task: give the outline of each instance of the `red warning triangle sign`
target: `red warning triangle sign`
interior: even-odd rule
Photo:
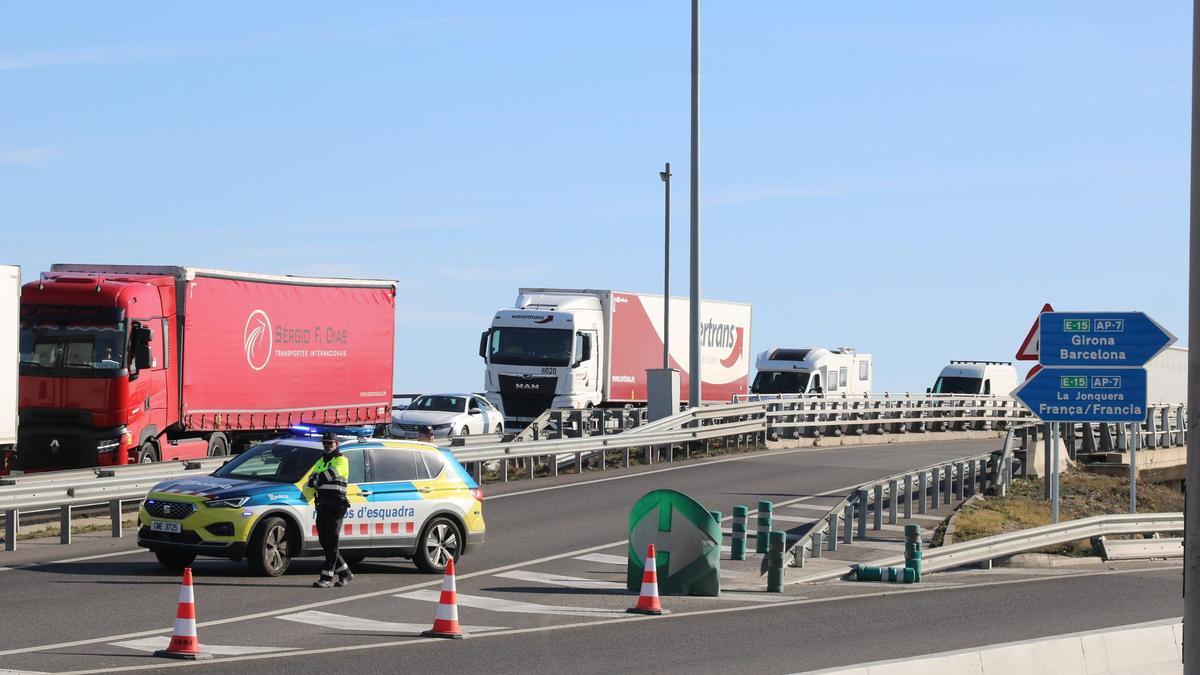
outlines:
[[[1046,303],[1032,325],[1028,333],[1017,352],[1015,358],[1022,361],[1035,361],[1039,360],[1040,352],[1040,319],[1041,313],[1052,312],[1054,308],[1048,303]]]

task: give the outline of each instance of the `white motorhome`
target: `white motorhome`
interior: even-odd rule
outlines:
[[[1007,397],[1012,390],[1016,388],[1019,382],[1016,368],[1011,362],[962,360],[953,360],[942,369],[933,386],[928,392],[936,394],[968,394],[973,395],[994,394]]]
[[[512,308],[499,310],[480,340],[479,353],[485,362],[485,389],[487,399],[503,412],[507,423],[530,422],[549,408],[583,408],[646,403],[648,392],[647,370],[663,367],[664,301],[661,295],[586,289],[521,288]],[[702,368],[701,396],[704,402],[724,402],[746,393],[748,383],[751,307],[747,304],[702,300],[700,341]],[[679,370],[681,392],[689,391],[689,342],[685,324],[688,313],[688,299],[672,297],[669,305],[678,328],[670,333],[669,355],[671,367]]]
[[[854,348],[843,347],[832,350],[821,348],[781,348],[766,350],[759,354],[756,360],[757,373],[751,388],[751,393],[761,395],[784,394],[864,394],[872,391],[873,367],[871,355],[857,352]]]
[[[0,398],[0,476],[9,471],[9,467],[4,464],[14,448],[16,441],[19,352],[18,342],[19,328],[19,305],[21,285],[21,275],[19,266],[0,265],[0,356]]]

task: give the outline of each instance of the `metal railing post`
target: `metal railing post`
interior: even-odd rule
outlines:
[[[858,533],[858,537],[862,539],[866,538],[869,501],[869,494],[867,490],[859,488],[857,501],[858,511],[858,521],[857,525]]]
[[[70,544],[72,535],[71,521],[72,507],[70,504],[62,504],[60,508],[59,522],[60,526],[60,544]]]
[[[120,499],[116,499],[109,502],[109,513],[111,524],[111,535],[115,538],[120,538],[123,534],[123,526],[121,508],[122,503]]]
[[[904,488],[905,500],[904,519],[911,519],[913,514],[912,509],[913,485],[912,474],[906,474],[904,478]]]
[[[873,523],[873,530],[878,531],[882,529],[883,493],[883,484],[876,484],[874,487],[874,505],[872,517]]]
[[[928,498],[928,471],[922,470],[918,475],[918,514],[927,514]]]
[[[944,479],[943,486],[944,493],[943,496],[943,502],[948,508],[953,500],[954,491],[953,486],[954,468],[952,464],[946,464],[943,470]]]
[[[19,511],[15,509],[10,509],[5,512],[5,550],[10,552],[16,550],[16,542],[19,529]]]
[[[839,515],[836,511],[829,514],[828,520],[829,525],[827,543],[827,549],[832,552],[837,550],[838,539]]]
[[[853,501],[844,507],[843,526],[843,532],[842,543],[847,544],[852,544],[854,535],[854,512],[856,508],[856,504]]]
[[[898,481],[894,479],[889,481],[888,490],[889,490],[888,521],[889,524],[897,524],[898,496]]]
[[[965,467],[964,463],[960,462],[953,467],[956,473],[955,494],[956,500],[961,501],[965,498],[966,480]]]
[[[931,508],[935,510],[939,509],[939,504],[941,492],[941,482],[940,475],[942,470],[938,467],[934,467],[931,471],[932,478],[931,501]]]
[[[821,553],[823,533],[821,529],[815,529],[812,534],[811,539],[810,537],[812,553],[811,554],[814,559],[818,559],[822,557]]]

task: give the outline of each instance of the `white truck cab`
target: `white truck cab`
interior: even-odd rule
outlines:
[[[936,394],[962,394],[979,395],[994,394],[1007,397],[1018,384],[1018,375],[1015,367],[1011,362],[989,361],[952,360],[944,367],[935,382],[934,386],[926,391]]]
[[[842,347],[832,350],[821,348],[780,348],[769,349],[759,354],[756,360],[757,373],[751,387],[751,393],[761,395],[790,394],[861,394],[870,393],[872,388],[873,364],[871,355],[859,353],[854,348]]]

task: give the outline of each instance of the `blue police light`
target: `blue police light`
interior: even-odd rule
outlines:
[[[355,426],[343,426],[316,424],[299,424],[291,426],[292,435],[319,437],[326,433],[332,433],[342,436],[356,436],[360,438],[370,437],[374,434],[375,428],[369,425]]]

